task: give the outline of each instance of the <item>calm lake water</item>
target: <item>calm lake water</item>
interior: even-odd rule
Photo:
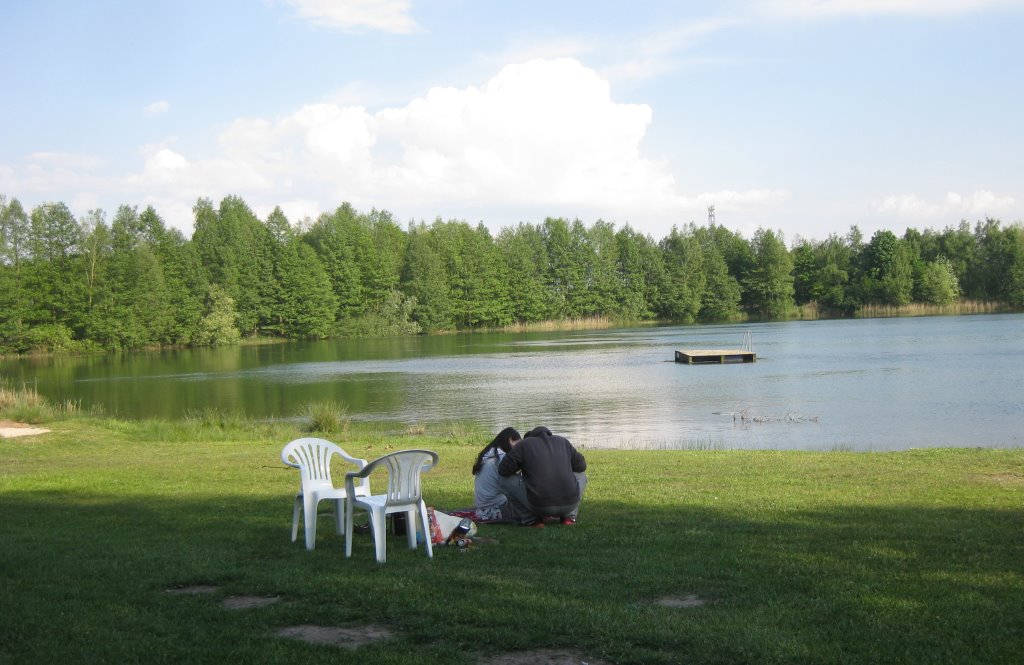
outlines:
[[[522,431],[542,423],[581,446],[647,448],[686,447],[883,450],[941,446],[1020,447],[1024,420],[1024,314],[640,328],[600,331],[465,335],[299,343],[79,358],[37,359],[0,363],[0,373],[18,385],[26,382],[51,399],[103,404],[106,413],[126,417],[176,417],[210,407],[241,411],[260,418],[294,417],[305,403],[329,398],[346,404],[353,419],[393,422],[397,428],[412,424],[475,421],[495,430],[509,423]],[[748,331],[759,361],[752,364],[688,366],[672,362],[676,348],[740,348]]]

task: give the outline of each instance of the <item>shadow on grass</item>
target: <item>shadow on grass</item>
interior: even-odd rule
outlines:
[[[282,627],[304,624],[339,626],[372,623],[392,629],[395,639],[359,649],[361,663],[472,663],[480,655],[545,647],[567,648],[613,663],[672,663],[1015,662],[1024,628],[1024,513],[1004,510],[842,507],[818,511],[781,512],[761,521],[723,511],[682,507],[641,509],[610,502],[586,504],[580,525],[539,530],[485,524],[480,534],[494,540],[463,553],[437,547],[433,562],[392,535],[386,565],[375,564],[369,536],[356,536],[353,558],[347,561],[329,515],[320,515],[316,551],[290,541],[291,498],[245,500],[238,497],[127,502],[112,497],[13,492],[0,497],[0,569],[3,573],[0,661],[125,662],[338,662],[337,650],[274,637]],[[219,604],[229,593],[281,596],[281,603],[244,612],[226,612]],[[164,593],[167,588],[192,584],[216,585],[218,593],[189,596]],[[654,602],[667,596],[700,598],[704,605],[666,608]]]

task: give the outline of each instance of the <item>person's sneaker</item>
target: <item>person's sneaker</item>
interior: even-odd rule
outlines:
[[[544,516],[541,521],[545,524],[554,524],[559,522],[560,518],[557,516]]]
[[[526,525],[532,528],[545,528],[545,524],[543,520],[538,520],[528,525]]]
[[[577,524],[576,518],[572,517],[566,517],[561,520],[561,524],[564,526],[573,526]]]

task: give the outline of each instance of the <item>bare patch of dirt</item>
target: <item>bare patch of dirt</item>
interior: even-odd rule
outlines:
[[[250,609],[268,606],[276,603],[281,600],[281,596],[231,596],[224,599],[222,606],[227,609],[237,610],[238,609]]]
[[[190,585],[192,586],[177,587],[165,589],[165,593],[176,595],[191,595],[212,594],[219,590],[220,587],[208,585]]]
[[[606,661],[587,658],[579,653],[573,651],[548,649],[541,649],[525,652],[520,652],[503,654],[479,661],[479,665],[611,665]]]
[[[684,596],[670,596],[661,598],[654,601],[654,604],[672,608],[691,608],[700,607],[706,604],[705,600],[693,594],[689,594]]]
[[[388,628],[375,625],[369,625],[350,627],[301,625],[283,628],[275,633],[279,636],[301,640],[309,643],[340,647],[353,650],[370,643],[389,639],[394,635]]]
[[[29,436],[41,434],[51,431],[45,428],[39,428],[23,423],[6,420],[0,420],[0,438],[12,438],[24,436]]]

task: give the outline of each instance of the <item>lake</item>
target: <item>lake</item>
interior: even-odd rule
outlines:
[[[15,385],[30,384],[50,399],[102,405],[107,414],[130,418],[175,417],[209,408],[241,411],[257,418],[293,418],[307,402],[330,399],[346,404],[350,418],[394,423],[397,430],[416,424],[474,421],[495,431],[508,423],[523,431],[541,423],[584,447],[892,450],[941,446],[1020,447],[1024,420],[1024,314],[938,317],[808,321],[511,334],[505,333],[327,341],[70,358],[36,358],[1,362],[0,373]],[[676,348],[740,348],[748,331],[757,363],[689,366],[672,362]]]

